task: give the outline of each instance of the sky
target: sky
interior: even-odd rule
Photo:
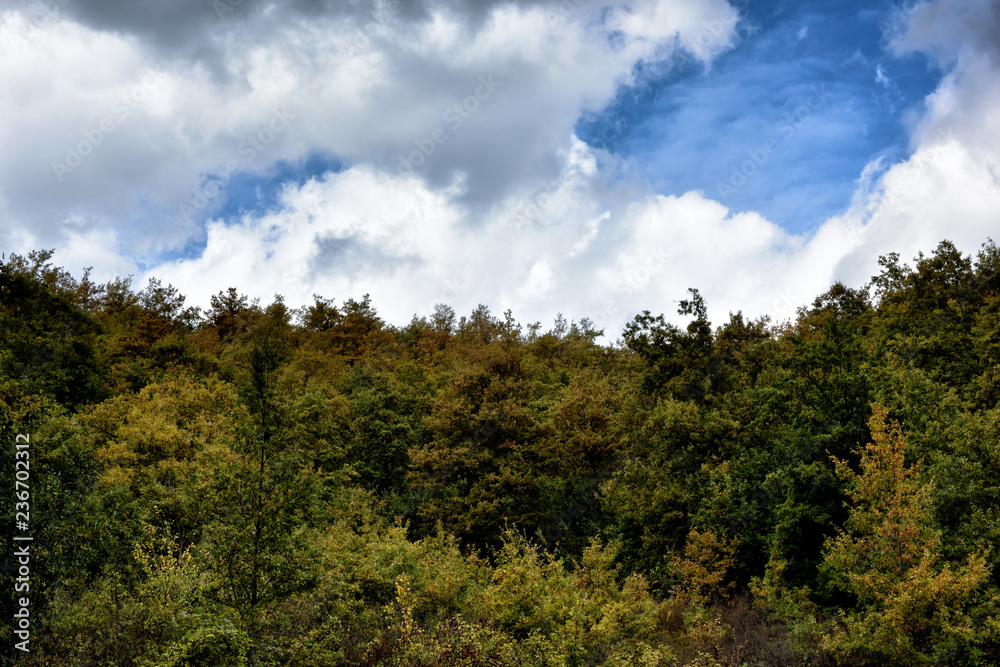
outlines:
[[[163,4],[116,0],[7,0],[0,14],[0,248],[6,253],[54,248],[56,264],[99,281],[130,275],[137,290],[153,276],[180,289],[191,305],[207,306],[211,295],[232,286],[267,305],[279,294],[294,308],[320,295],[340,301],[368,294],[382,318],[397,326],[430,314],[439,302],[467,315],[480,303],[525,322],[590,318],[612,342],[635,315],[646,309],[677,322],[676,305],[695,287],[705,296],[712,322],[722,325],[733,311],[783,322],[838,280],[859,288],[878,272],[878,256],[897,251],[905,261],[947,239],[972,256],[1000,227],[1000,4],[994,0],[728,0],[533,0],[460,2],[453,0],[183,0]]]

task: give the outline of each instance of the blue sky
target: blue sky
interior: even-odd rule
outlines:
[[[595,117],[581,120],[577,132],[594,146],[608,145],[615,153],[632,157],[658,193],[678,195],[697,189],[737,210],[756,210],[792,233],[812,230],[828,217],[847,209],[864,165],[882,156],[889,165],[909,156],[908,121],[920,113],[925,97],[936,87],[944,73],[923,54],[896,56],[886,51],[886,30],[896,6],[890,2],[766,1],[744,2],[738,45],[708,65],[687,57],[664,74],[643,76],[639,87],[623,89],[609,107]]]
[[[623,88],[602,112],[580,117],[575,132],[590,145],[633,160],[657,193],[676,196],[696,189],[736,210],[755,210],[792,233],[810,232],[830,216],[847,209],[864,166],[881,157],[886,167],[910,156],[908,121],[920,115],[925,97],[939,84],[943,73],[925,54],[894,55],[886,49],[898,8],[891,0],[832,3],[821,0],[741,0],[732,6],[741,13],[736,46],[708,64],[682,52],[668,68],[638,66],[637,83]],[[316,153],[294,162],[282,161],[261,172],[245,170],[232,179],[216,206],[207,208],[205,218],[235,219],[248,212],[262,214],[272,210],[283,187],[339,170],[345,165],[335,157]]]
[[[590,318],[613,339],[627,320],[645,308],[671,317],[690,286],[701,290],[717,323],[736,310],[781,321],[839,280],[861,287],[875,273],[879,254],[929,252],[946,237],[970,254],[997,231],[1000,190],[1000,8],[994,0],[817,1],[745,0],[374,0],[273,3],[267,0],[203,2],[123,3],[116,0],[52,0],[42,11],[33,0],[11,0],[0,17],[0,240],[4,253],[53,247],[58,262],[77,275],[90,265],[97,280],[132,275],[137,285],[154,276],[179,288],[194,305],[207,305],[211,295],[231,286],[266,303],[280,293],[292,307],[309,303],[314,293],[340,300],[368,295],[387,321],[401,325],[445,302],[464,314],[483,304],[527,322]]]
[[[275,209],[279,202],[280,194],[283,188],[299,186],[311,178],[320,177],[327,173],[340,171],[344,166],[341,161],[332,156],[319,153],[312,153],[299,160],[293,161],[282,160],[271,165],[263,172],[247,170],[237,172],[226,187],[224,196],[220,198],[220,205],[212,212],[214,216],[229,219],[238,218],[247,213],[259,215]]]

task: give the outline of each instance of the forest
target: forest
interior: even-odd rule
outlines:
[[[524,323],[482,305],[461,317],[446,304],[402,327],[386,323],[370,299],[315,297],[312,304],[294,309],[277,295],[266,305],[222,284],[206,311],[189,306],[177,289],[156,279],[135,286],[129,276],[101,284],[52,264],[52,250],[7,255],[0,264],[0,416],[6,541],[2,609],[7,620],[28,608],[30,623],[0,624],[7,665],[71,667],[381,666],[418,667],[675,667],[1000,665],[1000,249],[990,239],[973,257],[946,241],[907,263],[894,253],[879,258],[879,272],[865,285],[834,284],[786,322],[748,319],[738,312],[715,324],[698,289],[635,316],[611,345],[589,320]],[[30,543],[30,574],[24,577],[14,550]]]

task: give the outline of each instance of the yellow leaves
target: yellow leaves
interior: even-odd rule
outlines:
[[[873,439],[862,454],[859,473],[852,472],[844,462],[834,459],[838,474],[848,482],[847,493],[853,502],[845,529],[828,542],[824,563],[840,587],[858,596],[859,609],[845,616],[846,632],[834,633],[827,647],[839,653],[882,651],[882,647],[893,646],[893,653],[918,662],[938,641],[973,640],[965,610],[974,592],[986,581],[989,571],[981,554],[970,555],[965,565],[955,569],[946,564],[938,566],[941,551],[940,536],[934,528],[931,501],[932,482],[920,480],[920,466],[905,467],[906,440],[898,423],[887,423],[887,409],[875,405],[869,424]]]
[[[108,465],[135,465],[141,462],[153,462],[166,458],[187,459],[201,448],[225,435],[231,426],[236,403],[232,389],[224,383],[210,379],[201,384],[182,376],[170,378],[143,388],[138,394],[122,394],[91,408],[80,416],[81,422],[90,429],[102,445],[97,450],[98,459]]]
[[[104,471],[98,479],[97,484],[98,489],[105,491],[111,491],[129,488],[135,476],[135,472],[133,468],[118,466],[117,465]]]
[[[679,593],[689,598],[697,604],[701,604],[713,597],[725,597],[733,587],[732,583],[725,587],[721,585],[728,571],[734,565],[735,542],[719,537],[711,531],[700,532],[693,526],[689,531],[683,557],[675,555],[671,563],[671,570],[680,578]]]
[[[157,460],[165,458],[185,458],[190,452],[190,437],[179,429],[175,421],[167,414],[154,409],[147,412],[133,414],[128,422],[119,428],[118,437],[128,442],[133,450],[142,454],[146,459]]]
[[[594,544],[587,548],[579,566],[571,569],[553,556],[544,554],[516,534],[507,533],[503,547],[497,557],[497,563],[490,583],[483,592],[482,603],[486,619],[501,628],[534,642],[539,649],[569,656],[589,654],[595,646],[609,646],[624,642],[634,642],[650,638],[656,625],[656,606],[642,577],[630,576],[623,582],[618,581],[614,546],[607,548]]]
[[[138,456],[127,444],[119,440],[112,440],[107,442],[105,446],[98,449],[95,453],[97,460],[105,466],[130,466],[135,465],[138,461]]]
[[[875,594],[891,580],[901,578],[928,554],[936,554],[940,547],[939,537],[932,527],[931,482],[922,482],[919,477],[920,466],[905,467],[904,460],[906,441],[898,423],[886,423],[887,409],[875,405],[869,424],[873,441],[865,447],[860,464],[861,474],[851,471],[844,462],[834,458],[839,476],[847,482],[847,494],[854,502],[844,531],[828,543],[827,561],[835,566],[849,582],[849,588],[864,599]]]

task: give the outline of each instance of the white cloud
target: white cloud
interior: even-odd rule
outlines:
[[[883,86],[888,87],[890,82],[880,64],[876,68],[876,73],[875,78],[876,82]]]
[[[550,321],[555,312],[592,319],[614,336],[633,315],[645,308],[671,316],[689,286],[701,289],[718,324],[731,309],[786,318],[838,279],[861,285],[875,272],[877,255],[896,250],[906,258],[948,237],[970,252],[995,229],[1000,203],[1000,80],[991,42],[975,20],[950,21],[941,33],[930,19],[957,2],[967,14],[978,6],[972,1],[939,0],[921,5],[893,48],[935,51],[950,69],[913,131],[913,156],[898,165],[873,164],[861,176],[854,204],[807,236],[790,235],[755,212],[733,211],[697,191],[672,198],[650,194],[634,181],[618,180],[623,166],[575,138],[573,128],[582,113],[603,108],[643,61],[668,61],[675,49],[684,48],[706,62],[734,43],[737,16],[723,2],[670,1],[621,4],[606,13],[588,1],[553,15],[555,5],[498,4],[478,22],[453,10],[432,7],[423,19],[392,15],[359,37],[359,23],[345,16],[286,21],[269,32],[227,33],[216,43],[226,77],[204,64],[177,66],[139,37],[114,34],[63,20],[38,29],[28,44],[9,40],[24,32],[24,14],[8,11],[0,28],[0,79],[9,95],[0,98],[4,225],[0,240],[14,250],[58,246],[58,260],[73,271],[92,264],[97,272],[133,273],[142,265],[204,306],[212,293],[232,286],[266,301],[279,291],[292,306],[308,302],[314,292],[339,299],[371,293],[375,305],[390,322],[402,323],[444,301],[464,313],[484,302],[498,312],[510,307],[521,321]],[[346,170],[285,188],[277,210],[199,226],[180,217],[179,205],[191,202],[208,177],[228,168],[265,171],[279,160],[299,158],[313,150],[347,159]],[[116,125],[61,182],[51,167],[108,116]],[[151,68],[159,78],[121,119],[114,104],[140,87]],[[204,248],[193,258],[158,263],[159,253],[188,246]],[[289,123],[256,148],[277,112],[290,115]],[[399,159],[421,151],[424,162],[400,174]],[[500,83],[487,93],[482,76]]]
[[[666,57],[680,44],[707,58],[731,41],[734,20],[720,20],[724,2],[673,1],[629,3],[636,15],[614,27],[624,30],[630,44],[622,51],[607,42],[610,27],[600,25],[601,6],[587,3],[553,21],[554,5],[497,4],[480,23],[450,10],[431,8],[428,16],[418,20],[382,9],[377,19],[333,15],[306,21],[291,15],[259,13],[248,4],[245,13],[215,25],[221,32],[203,45],[220,52],[216,65],[172,59],[143,39],[162,21],[170,23],[171,39],[183,37],[180,14],[141,17],[137,9],[113,18],[90,3],[66,10],[33,32],[27,29],[27,10],[8,10],[0,27],[0,78],[9,94],[0,100],[0,137],[6,149],[0,164],[11,219],[0,235],[0,242],[13,243],[16,229],[35,228],[54,246],[66,242],[65,222],[71,215],[83,219],[88,229],[117,229],[123,252],[143,262],[204,238],[206,231],[181,215],[181,205],[192,205],[207,178],[227,171],[226,165],[255,172],[317,151],[387,170],[398,170],[400,158],[429,145],[434,151],[416,171],[438,189],[465,174],[465,201],[486,210],[512,192],[559,175],[559,151],[573,148],[568,140],[582,109],[604,107],[639,60]],[[288,109],[296,120],[251,158],[244,142],[265,129],[275,110]],[[77,11],[105,21],[127,20],[137,32],[110,32],[72,22],[66,12]],[[152,71],[159,77],[136,101],[128,97]],[[129,101],[127,118],[119,115],[121,97]],[[223,202],[210,196],[208,211]],[[483,80],[496,81],[495,87],[483,89]]]
[[[679,197],[654,196],[630,203],[609,190],[601,199],[598,173],[583,179],[572,163],[580,155],[567,153],[562,178],[553,185],[552,208],[563,199],[574,203],[557,213],[547,209],[526,224],[493,225],[477,231],[470,226],[458,192],[433,191],[420,181],[359,166],[286,191],[281,212],[257,218],[245,217],[238,225],[211,224],[205,251],[198,258],[156,267],[154,273],[204,303],[210,294],[232,284],[266,300],[278,288],[290,303],[306,303],[313,293],[346,298],[369,293],[389,321],[406,322],[412,314],[428,315],[436,302],[445,302],[464,313],[484,302],[500,311],[510,307],[521,320],[545,319],[559,310],[574,318],[587,317],[615,332],[639,310],[658,307],[669,311],[688,286],[701,288],[718,316],[742,307],[765,313],[794,286],[804,300],[828,284],[829,273],[816,272],[816,262],[800,238],[792,237],[754,213],[731,214],[725,207],[695,192]],[[517,202],[507,202],[504,210],[516,210]],[[610,200],[612,209],[598,213]]]
[[[951,67],[939,86],[926,100],[926,111],[912,133],[913,152],[910,158],[883,171],[872,188],[863,183],[860,192],[871,190],[866,196],[858,197],[850,210],[825,224],[827,228],[841,227],[856,246],[839,260],[835,275],[858,285],[877,273],[876,256],[897,251],[907,261],[919,252],[929,253],[943,239],[952,240],[963,252],[974,254],[989,236],[996,237],[1000,202],[1000,119],[996,111],[1000,106],[1000,61],[994,55],[997,34],[986,35],[983,28],[997,22],[998,14],[995,5],[959,0],[936,0],[915,5],[906,28],[893,43],[900,52],[917,49],[941,56],[941,62]]]
[[[925,0],[911,5],[906,9],[898,31],[893,37],[891,45],[897,52],[923,51],[937,57],[943,67],[951,64],[964,54],[972,53],[989,56],[995,60],[1000,54],[1000,6],[990,0]]]

